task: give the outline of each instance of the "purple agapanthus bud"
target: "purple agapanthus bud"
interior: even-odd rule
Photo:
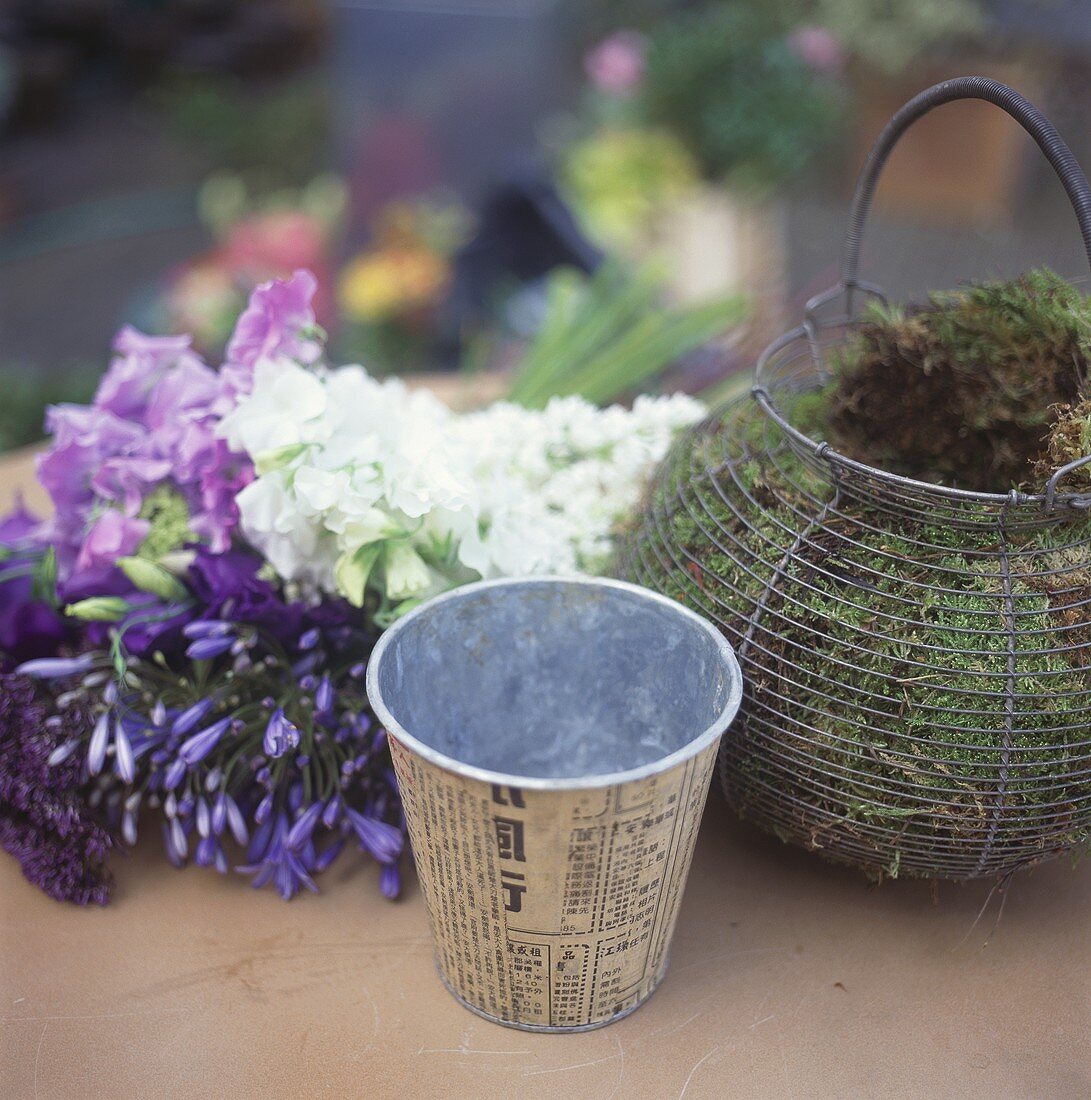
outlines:
[[[230,634],[234,632],[234,623],[222,620],[197,620],[186,625],[183,629],[183,633],[187,639],[197,639]]]
[[[273,758],[278,758],[298,746],[300,739],[300,733],[297,727],[285,717],[283,709],[278,707],[270,718],[265,731],[263,741],[263,748],[267,755]]]
[[[88,770],[93,775],[97,775],[102,770],[106,753],[109,731],[109,713],[103,713],[96,722],[88,746]]]
[[[121,824],[121,830],[122,836],[126,843],[133,847],[136,843],[137,839],[136,815],[133,811],[126,809],[122,815]]]
[[[167,712],[166,707],[161,699],[157,699],[153,707],[150,715],[152,724],[157,728],[165,725],[167,718]]]
[[[217,845],[217,841],[214,835],[203,835],[196,846],[195,855],[195,862],[200,866],[210,866],[214,863]]]
[[[259,826],[265,824],[269,819],[273,806],[273,796],[271,792],[264,796],[256,808],[254,816],[255,821]]]
[[[320,641],[321,634],[318,628],[311,628],[304,632],[299,638],[298,645],[301,650],[306,651],[314,649]]]
[[[328,828],[334,828],[339,820],[341,815],[342,803],[340,797],[336,795],[328,801],[322,815],[323,824]]]
[[[205,697],[192,705],[177,716],[172,726],[172,733],[179,735],[187,734],[196,727],[212,708],[214,701],[211,697]]]
[[[232,722],[230,717],[221,719],[190,737],[182,744],[179,750],[179,757],[190,765],[197,763],[206,757],[216,746]]]
[[[328,675],[322,678],[315,694],[315,707],[318,714],[324,715],[332,712],[335,698],[332,684]]]
[[[322,802],[318,801],[308,806],[292,825],[287,835],[286,846],[290,849],[298,851],[309,841],[320,818],[324,807]]]
[[[312,651],[292,665],[292,671],[297,679],[301,679],[314,671],[322,656],[317,652]]]
[[[186,649],[186,656],[193,660],[209,660],[221,655],[231,649],[235,640],[229,636],[210,636],[192,641]]]
[[[63,678],[82,674],[92,667],[94,656],[88,653],[71,658],[53,657],[36,658],[25,662],[16,667],[15,672],[35,679],[48,679]]]
[[[135,777],[135,762],[131,742],[119,717],[115,722],[114,730],[115,762],[117,774],[124,783],[132,783]]]
[[[403,846],[403,838],[400,832],[392,826],[375,818],[366,816],[346,806],[345,814],[360,841],[362,847],[382,863],[392,863],[400,856]]]
[[[345,842],[345,838],[341,837],[317,855],[314,864],[314,870],[319,873],[327,869],[336,859],[344,848]]]
[[[170,820],[170,826],[171,842],[176,852],[181,860],[185,860],[188,855],[188,840],[180,820],[177,816]]]
[[[172,791],[182,782],[187,770],[187,762],[180,758],[176,758],[171,763],[166,770],[163,782],[165,788]]]
[[[198,833],[201,838],[206,839],[210,837],[212,830],[211,814],[207,802],[203,797],[199,797],[196,802],[195,822]]]
[[[380,873],[380,890],[387,898],[392,900],[396,898],[400,891],[400,872],[397,864],[392,862],[383,864]]]
[[[171,822],[164,822],[162,826],[164,841],[164,846],[170,861],[176,868],[183,867],[185,860],[185,853],[179,854],[175,847]]]
[[[248,842],[249,833],[245,820],[235,800],[225,792],[223,796],[226,806],[228,825],[237,843],[244,845]]]
[[[62,744],[53,750],[50,754],[47,761],[50,766],[55,766],[60,764],[69,759],[79,746],[79,740],[71,740]]]

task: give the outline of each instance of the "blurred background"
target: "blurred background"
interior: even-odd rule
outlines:
[[[218,355],[252,286],[304,266],[320,278],[318,311],[336,361],[361,361],[376,374],[456,372],[483,377],[497,393],[524,356],[574,355],[607,327],[618,337],[603,363],[644,356],[624,384],[700,390],[749,371],[759,347],[798,317],[804,299],[835,282],[852,181],[877,131],[908,96],[947,75],[984,74],[1010,82],[1046,109],[1084,163],[1091,161],[1091,5],[1082,0],[391,0],[5,0],[0,18],[0,449],[37,440],[45,402],[88,398],[121,323],[153,332],[188,332],[210,360]],[[1029,140],[999,110],[958,103],[933,114],[909,135],[888,166],[864,249],[864,273],[899,298],[1044,263],[1069,276],[1085,276],[1077,229],[1061,190]],[[639,341],[623,339],[654,301],[663,323]]]

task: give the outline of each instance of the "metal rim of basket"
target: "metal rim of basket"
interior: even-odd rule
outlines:
[[[937,107],[956,100],[977,99],[996,105],[1014,118],[1035,141],[1063,184],[1077,219],[1089,265],[1091,269],[1091,188],[1075,156],[1048,118],[1018,91],[986,77],[961,77],[941,82],[916,95],[896,113],[878,137],[860,173],[853,196],[839,283],[805,303],[804,322],[772,342],[758,358],[751,395],[765,414],[771,418],[794,444],[830,466],[836,477],[841,472],[856,473],[898,489],[946,498],[952,502],[989,504],[1001,507],[1030,506],[1049,513],[1058,508],[1091,509],[1091,493],[1063,492],[1058,487],[1068,474],[1091,463],[1091,453],[1057,468],[1039,493],[1027,493],[1014,489],[1004,493],[973,491],[921,481],[860,462],[836,451],[828,442],[814,440],[793,426],[778,407],[767,381],[770,360],[793,343],[805,339],[820,366],[824,366],[820,350],[819,331],[825,326],[818,316],[823,307],[844,297],[847,309],[839,324],[851,324],[856,315],[854,307],[858,293],[886,302],[882,288],[858,279],[862,235],[882,169],[899,139],[912,124]]]

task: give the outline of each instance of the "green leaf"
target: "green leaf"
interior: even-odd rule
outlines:
[[[45,552],[35,568],[32,578],[32,594],[35,599],[41,600],[54,607],[59,606],[56,592],[57,576],[57,563],[55,549],[51,546]]]

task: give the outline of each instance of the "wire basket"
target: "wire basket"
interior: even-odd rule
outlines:
[[[930,109],[953,100],[977,97],[1003,108],[1029,131],[1057,171],[1073,203],[1091,264],[1091,192],[1072,154],[1043,115],[1014,90],[981,77],[939,83],[906,104],[879,137],[856,186],[841,282],[808,304],[804,323],[772,344],[759,360],[754,391],[718,410],[678,442],[657,476],[646,516],[622,549],[622,568],[631,578],[682,600],[716,622],[736,647],[747,680],[743,708],[721,751],[720,774],[728,801],[746,818],[788,840],[878,876],[902,874],[959,880],[1003,874],[1085,843],[1091,825],[1091,495],[1064,491],[1064,477],[1091,456],[1059,469],[1040,492],[981,493],[920,482],[851,460],[792,426],[809,394],[829,381],[828,354],[851,334],[863,303],[883,293],[856,278],[862,229],[882,165],[904,130]]]

